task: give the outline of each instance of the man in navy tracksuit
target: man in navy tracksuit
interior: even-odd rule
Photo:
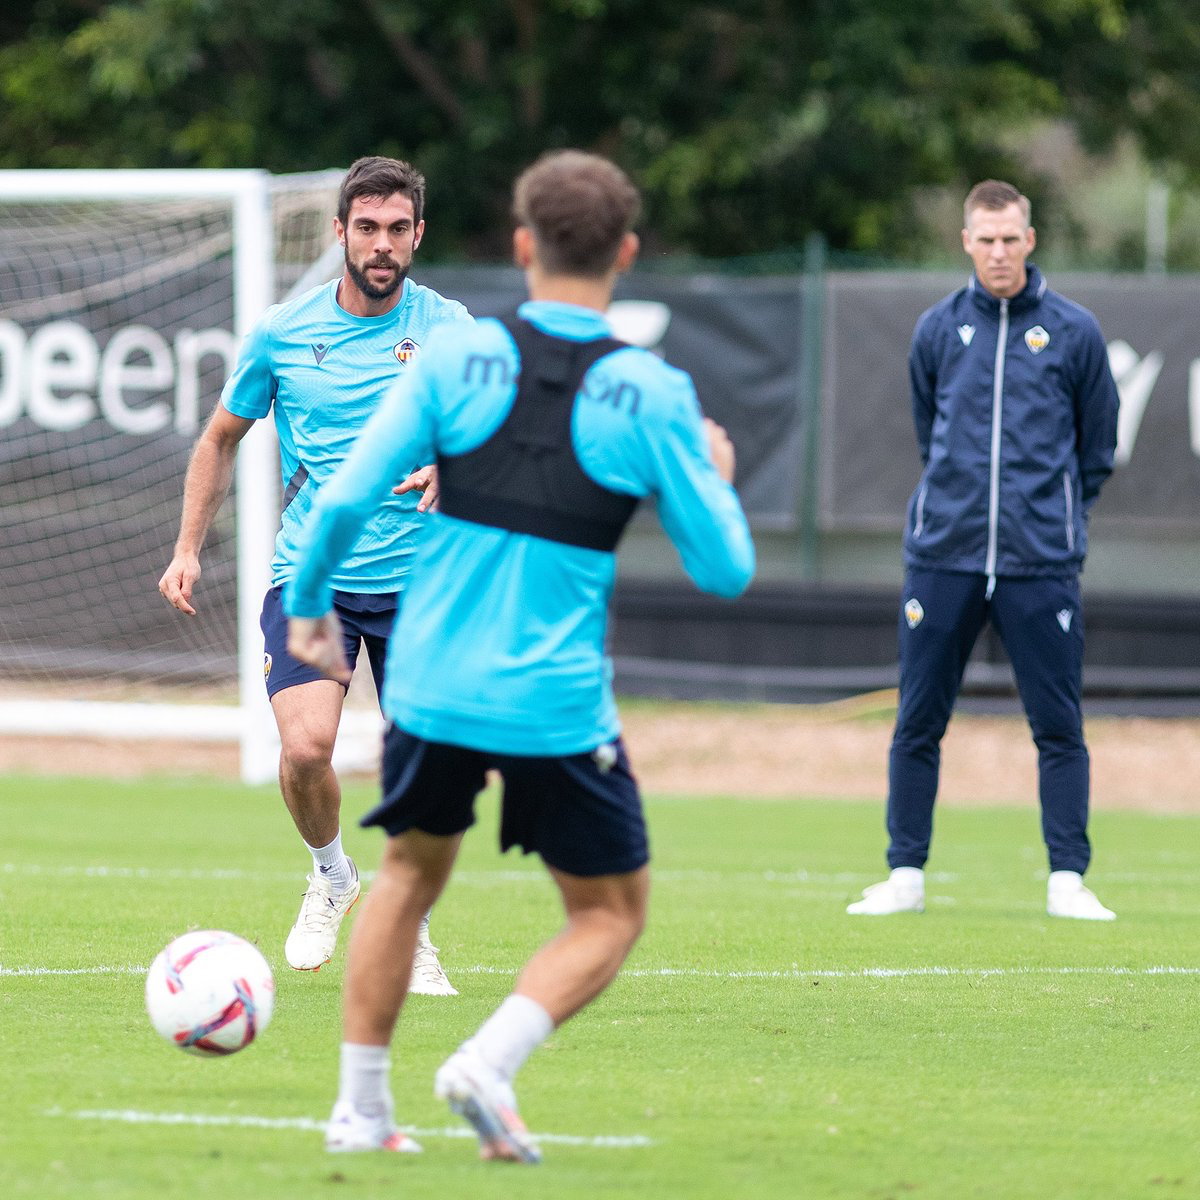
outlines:
[[[888,816],[890,878],[869,888],[847,911],[858,916],[924,910],[924,868],[930,845],[941,743],[975,639],[990,620],[1007,650],[1038,752],[1042,828],[1049,855],[1048,913],[1053,916],[1110,921],[1114,916],[1081,881],[1091,856],[1088,836],[1089,756],[1083,737],[1080,697],[1084,637],[1079,578],[1086,551],[1087,515],[1114,463],[1118,400],[1101,331],[1092,313],[1049,290],[1038,269],[1026,261],[1035,244],[1028,200],[1007,183],[988,181],[975,186],[966,200],[963,244],[976,269],[970,282],[922,315],[914,333],[909,362],[916,431],[925,469],[909,506],[904,544],[906,572],[899,625],[900,703],[890,754]]]

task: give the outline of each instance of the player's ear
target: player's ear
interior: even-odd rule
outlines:
[[[333,227],[337,241],[343,248],[346,244],[346,235],[345,228],[340,220],[335,216],[333,219]]]
[[[534,241],[532,232],[527,226],[516,226],[513,235],[513,257],[515,265],[523,270],[528,268],[532,263],[534,255]]]
[[[423,219],[417,223],[414,231],[413,246],[414,252],[421,242],[425,228],[425,223]]]
[[[1031,225],[1027,232],[1027,251],[1031,253],[1034,249],[1036,245],[1036,231]]]
[[[615,262],[615,268],[618,273],[625,273],[631,268],[638,254],[640,247],[640,240],[634,232],[627,232],[622,239]]]

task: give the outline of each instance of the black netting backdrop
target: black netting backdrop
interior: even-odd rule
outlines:
[[[192,444],[217,399],[234,357],[232,209],[227,201],[7,202],[0,195],[0,678],[107,681],[120,687],[132,680],[185,683],[229,680],[236,676],[235,530],[233,497],[222,509],[207,540],[194,619],[174,612],[157,593],[157,581],[171,556],[179,521],[183,478]],[[280,293],[329,242],[330,196],[286,194],[277,226],[283,235],[276,249]]]

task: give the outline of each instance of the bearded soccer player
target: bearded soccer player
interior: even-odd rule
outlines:
[[[185,481],[181,526],[172,561],[160,580],[159,591],[176,609],[193,616],[192,597],[201,573],[199,550],[230,485],[239,443],[255,422],[274,412],[285,488],[270,589],[262,607],[266,686],[281,739],[280,784],[283,797],[313,864],[299,914],[284,947],[288,964],[298,970],[317,970],[332,957],[342,919],[360,896],[359,872],[342,847],[340,816],[341,792],[332,757],[346,689],[290,655],[280,597],[297,566],[297,534],[321,489],[334,474],[392,382],[410,369],[436,326],[453,325],[452,339],[471,326],[466,308],[407,278],[424,230],[425,179],[411,164],[389,158],[369,157],[354,162],[341,185],[334,231],[346,254],[343,275],[288,302],[270,308],[247,337],[218,405],[195,446]],[[413,561],[417,529],[436,492],[424,495],[410,482],[405,494],[381,496],[330,582],[351,666],[364,646],[379,695],[383,694],[387,644]],[[410,990],[431,995],[456,995],[428,938],[427,921],[422,924]],[[415,459],[401,474],[424,482]]]

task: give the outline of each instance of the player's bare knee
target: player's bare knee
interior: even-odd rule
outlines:
[[[388,838],[380,864],[377,881],[385,881],[404,895],[404,904],[414,906],[422,915],[430,909],[441,893],[455,857],[460,838],[433,837],[414,830]]]
[[[578,909],[569,914],[569,924],[577,930],[585,931],[604,940],[625,954],[634,945],[644,928],[646,913],[644,903],[630,903],[621,901]]]
[[[287,773],[300,777],[320,775],[331,767],[333,749],[333,741],[306,733],[282,738],[281,751],[281,767]]]
[[[644,903],[627,912],[624,924],[626,933],[627,949],[631,949],[640,937],[645,927],[646,921],[646,907]]]
[[[390,859],[385,855],[379,866],[373,887],[387,891],[395,897],[395,903],[405,911],[420,917],[427,913],[439,897],[443,884],[443,875],[439,872],[432,872],[419,866],[411,860]]]

